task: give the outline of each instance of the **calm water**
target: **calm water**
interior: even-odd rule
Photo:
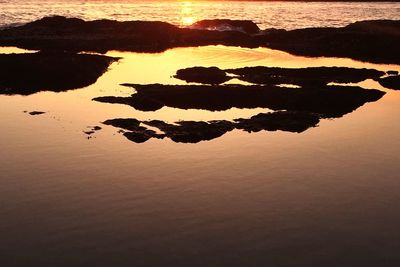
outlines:
[[[234,19],[246,19],[255,21],[262,28],[268,28],[272,27],[289,29],[314,26],[343,26],[355,21],[371,19],[400,19],[400,2],[390,2],[370,3],[344,2],[336,2],[332,3],[316,2],[309,3],[301,2],[278,2],[220,1],[215,1],[211,3],[207,1],[158,1],[114,0],[28,0],[24,1],[14,0],[0,0],[0,26],[17,24],[31,21],[48,15],[61,15],[93,20],[104,18],[119,20],[157,20],[170,22],[177,25],[184,26],[201,19],[229,18]]]
[[[86,88],[60,93],[43,92],[28,96],[0,96],[1,137],[0,142],[0,258],[4,266],[395,266],[399,264],[400,216],[397,205],[400,200],[400,126],[397,122],[400,114],[400,92],[388,90],[386,95],[377,102],[370,103],[339,119],[321,121],[318,127],[299,134],[283,132],[263,132],[250,134],[235,130],[220,138],[196,144],[178,144],[168,140],[151,140],[143,144],[130,143],[112,127],[106,127],[89,140],[82,132],[88,126],[98,125],[106,119],[124,117],[175,121],[181,119],[228,119],[251,116],[265,110],[246,110],[234,109],[216,113],[204,111],[164,108],[156,112],[139,112],[127,106],[92,102],[91,98],[102,95],[129,95],[130,89],[117,85],[122,82],[143,83],[180,83],[171,77],[178,68],[200,65],[226,68],[257,65],[291,67],[318,66],[345,66],[400,70],[399,66],[368,64],[347,59],[305,58],[267,49],[247,49],[217,46],[198,48],[179,48],[156,54],[110,52],[111,55],[124,57],[122,61],[114,64],[95,84]],[[23,110],[40,110],[48,112],[40,116],[28,116]],[[362,86],[384,90],[376,82],[366,81]],[[12,48],[0,52],[14,52]]]

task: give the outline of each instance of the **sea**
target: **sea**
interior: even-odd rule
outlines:
[[[23,1],[13,0],[0,0],[0,26],[4,27],[24,23],[41,18],[45,16],[58,15],[81,18],[86,20],[105,19],[110,19],[122,21],[133,20],[166,21],[179,26],[187,26],[198,20],[223,18],[252,20],[258,24],[260,28],[275,28],[292,29],[297,28],[331,26],[337,27],[361,20],[400,19],[400,2],[333,2],[269,1],[171,1],[115,0],[32,0]]]

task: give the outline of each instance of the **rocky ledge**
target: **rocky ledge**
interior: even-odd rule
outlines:
[[[317,57],[323,56],[334,57],[346,57],[364,61],[379,63],[389,63],[400,64],[400,55],[398,45],[400,41],[400,20],[375,20],[373,21],[364,21],[356,22],[344,27],[335,28],[331,27],[323,28],[310,28],[287,31],[283,30],[266,30],[261,38],[263,44],[268,47],[285,51],[297,55]]]
[[[220,111],[232,108],[268,108],[274,110],[300,111],[320,114],[323,118],[331,118],[340,117],[354,110],[368,102],[378,101],[385,93],[381,91],[372,89],[365,89],[355,86],[310,86],[298,88],[279,87],[274,85],[217,85],[213,86],[205,85],[171,85],[151,84],[145,85],[131,84],[127,84],[135,89],[137,93],[133,94],[129,97],[107,96],[93,99],[100,102],[123,104],[129,105],[138,110],[147,111],[155,111],[165,106],[170,107],[184,109],[203,109],[213,111]]]
[[[26,95],[42,91],[54,91],[56,92],[85,87],[93,83],[108,69],[109,65],[117,59],[110,57],[98,55],[80,54],[57,52],[38,52],[40,53],[17,54],[0,54],[0,94],[19,94]]]
[[[307,28],[287,31],[283,29],[271,29],[259,30],[255,23],[247,21],[217,20],[200,21],[187,28],[180,28],[168,23],[153,21],[131,21],[121,22],[110,20],[85,21],[80,19],[55,16],[57,17],[48,17],[21,26],[0,30],[0,46],[16,46],[23,48],[43,50],[88,51],[105,52],[111,50],[148,52],[158,52],[175,47],[214,45],[219,44],[223,45],[249,47],[267,47],[281,50],[298,55],[309,56],[320,56],[347,57],[359,60],[381,63],[389,63],[400,64],[400,55],[398,47],[400,40],[400,21],[383,20],[355,22],[345,27],[332,28]]]
[[[219,137],[230,131],[237,129],[243,130],[248,132],[269,131],[274,131],[279,130],[291,132],[302,132],[311,127],[315,127],[319,121],[318,115],[305,112],[297,112],[280,111],[269,113],[262,113],[254,116],[248,119],[237,119],[232,122],[224,120],[204,122],[205,121],[180,121],[173,124],[158,120],[146,121],[141,121],[132,118],[122,119],[113,119],[105,121],[104,124],[124,129],[124,136],[130,140],[137,143],[142,143],[152,138],[163,139],[168,138],[175,142],[184,143],[196,143],[203,141],[211,140]],[[157,133],[145,126],[150,126],[158,129],[163,133]]]
[[[214,31],[201,29],[185,28],[180,28],[168,23],[157,21],[128,21],[122,22],[111,20],[106,20],[86,21],[75,18],[69,18],[58,16],[48,17],[17,27],[5,29],[0,31],[0,46],[17,46],[23,48],[42,50],[64,50],[77,52],[82,51],[106,52],[112,50],[143,52],[160,52],[173,47],[210,45],[215,44],[235,45],[253,47],[257,45],[253,43],[251,35],[238,31]]]
[[[178,70],[174,77],[189,82],[193,82],[205,84],[221,84],[233,78],[236,78],[242,81],[257,84],[274,85],[287,84],[301,86],[313,86],[326,85],[330,83],[357,83],[369,79],[379,80],[386,73],[373,69],[361,69],[342,67],[320,67],[298,68],[288,68],[270,67],[259,66],[255,67],[250,67],[222,70],[216,67],[194,67]]]

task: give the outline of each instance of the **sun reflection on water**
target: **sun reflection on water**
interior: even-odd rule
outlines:
[[[180,20],[182,24],[183,25],[188,26],[192,24],[197,21],[197,19],[195,15],[194,17],[193,6],[192,2],[186,1],[185,1],[181,3]]]

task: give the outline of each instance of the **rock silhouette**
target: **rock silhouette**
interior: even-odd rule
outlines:
[[[291,68],[263,67],[247,67],[243,68],[226,70],[226,72],[238,75],[238,79],[248,82],[258,84],[271,84],[275,85],[282,84],[292,84],[300,86],[309,86],[326,85],[331,82],[338,83],[357,83],[369,79],[377,79],[385,74],[385,72],[372,69],[361,69],[342,67],[320,67],[298,68],[299,69]]]
[[[180,28],[168,23],[156,21],[131,21],[121,22],[110,20],[104,20],[86,21],[75,18],[68,18],[60,16],[47,17],[18,27],[5,29],[0,31],[0,45],[5,46],[16,46],[24,48],[42,50],[57,50],[78,52],[81,51],[92,51],[104,53],[110,50],[145,52],[160,52],[173,47],[210,45],[215,44],[237,45],[248,46],[252,47],[251,36],[245,33],[237,31],[213,31],[184,28]]]
[[[379,79],[379,83],[383,86],[387,88],[396,90],[400,90],[400,75],[392,75],[394,76],[390,76]]]
[[[321,56],[340,57],[346,57],[364,61],[379,63],[389,63],[400,64],[400,53],[398,53],[398,45],[400,41],[400,20],[373,20],[356,22],[344,27],[309,28],[292,30],[289,31],[272,29],[266,30],[263,35],[259,36],[260,42],[264,46],[285,51],[297,55],[317,57]]]
[[[180,28],[168,23],[155,21],[131,21],[121,22],[110,20],[85,21],[80,19],[57,16],[47,17],[21,26],[0,30],[0,46],[16,46],[22,48],[42,50],[81,51],[88,51],[105,52],[111,50],[146,52],[160,52],[170,48],[179,47],[214,45],[223,45],[249,47],[266,47],[286,51],[293,54],[307,56],[320,56],[347,57],[359,60],[380,63],[389,63],[400,64],[400,53],[398,53],[398,45],[400,41],[400,21],[386,20],[364,21],[353,23],[345,27],[333,28],[309,28],[286,31],[282,29],[267,29],[260,31],[254,23],[247,21],[213,20],[200,21],[188,28]],[[227,24],[225,28],[230,30],[219,30]]]
[[[181,69],[177,71],[176,75],[173,77],[183,80],[187,82],[193,82],[205,84],[220,84],[225,82],[231,79],[231,77],[227,76],[226,72],[216,67],[193,67],[191,68]]]
[[[320,67],[298,68],[288,68],[270,67],[259,66],[255,67],[249,67],[233,69],[222,70],[216,67],[193,67],[178,70],[174,77],[189,82],[194,82],[206,84],[220,84],[234,77],[226,74],[234,74],[236,78],[243,81],[256,84],[267,84],[271,85],[290,84],[301,86],[311,86],[326,85],[331,82],[340,83],[355,83],[363,81],[367,79],[372,79],[376,80],[385,74],[385,72],[372,69],[361,69],[342,67]]]
[[[79,54],[56,52],[58,53],[38,52],[40,53],[16,54],[0,54],[0,94],[19,94],[26,95],[35,93],[41,91],[54,91],[56,92],[85,87],[95,82],[108,68],[111,63],[118,59],[99,55]]]
[[[131,118],[125,119],[113,119],[105,121],[104,124],[124,129],[124,136],[130,140],[137,143],[142,143],[152,138],[163,139],[168,138],[175,142],[184,143],[196,143],[211,140],[217,138],[234,129],[240,129],[249,132],[257,132],[262,130],[271,131],[275,131],[279,130],[291,132],[302,132],[311,127],[315,127],[319,121],[319,116],[315,114],[304,112],[298,112],[278,111],[271,113],[261,113],[248,119],[237,119],[232,122],[224,120],[212,121],[180,121],[173,124],[158,120],[146,121],[140,121]],[[141,124],[157,128],[164,133],[158,133],[143,126]]]
[[[115,96],[103,97],[98,97],[93,100],[108,103],[116,103],[129,105],[138,110],[147,111],[155,111],[165,106],[183,109],[203,109],[213,111],[217,111],[226,110],[234,107],[239,108],[267,108],[275,110],[302,111],[321,114],[322,117],[331,118],[340,117],[356,109],[366,103],[376,101],[382,97],[385,93],[381,91],[373,89],[365,89],[355,86],[310,86],[299,88],[290,88],[271,85],[216,85],[212,86],[206,85],[172,85],[150,84],[144,85],[132,84],[127,86],[133,87],[138,92],[128,97],[119,97]]]

